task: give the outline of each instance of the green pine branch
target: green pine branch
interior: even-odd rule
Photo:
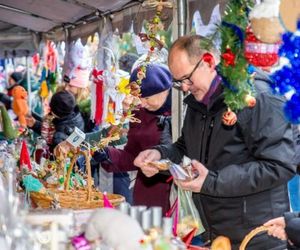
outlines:
[[[246,106],[245,99],[245,95],[252,94],[252,88],[250,84],[250,76],[247,71],[248,63],[244,56],[244,43],[237,34],[234,29],[225,25],[221,25],[220,29],[222,42],[221,49],[221,54],[225,53],[228,48],[235,56],[235,66],[226,65],[226,61],[222,58],[219,66],[219,70],[221,74],[233,88],[237,90],[237,92],[233,91],[225,86],[224,96],[226,105],[233,111],[237,111],[242,109]],[[247,0],[231,0],[228,4],[225,11],[225,15],[223,19],[224,22],[235,25],[239,27],[245,38],[245,33],[248,23],[248,18],[247,13],[248,9],[252,7],[253,3]]]

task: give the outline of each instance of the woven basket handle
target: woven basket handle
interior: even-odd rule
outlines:
[[[261,232],[269,230],[267,229],[269,228],[265,226],[261,226],[256,228],[246,235],[241,244],[239,248],[239,250],[245,250],[245,249],[247,245],[253,237],[257,235],[257,234]]]
[[[70,166],[67,173],[67,178],[65,179],[64,186],[65,191],[69,190],[70,180],[71,173],[78,157],[79,155],[83,155],[85,157],[86,165],[87,177],[88,195],[88,201],[90,201],[91,197],[92,185],[91,168],[90,161],[90,157],[89,152],[85,151],[80,151],[75,154],[74,155],[71,160]]]

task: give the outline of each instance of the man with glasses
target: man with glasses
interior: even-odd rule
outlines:
[[[149,177],[158,173],[158,169],[148,166],[148,162],[167,158],[176,163],[180,163],[184,155],[194,160],[192,162],[193,167],[198,174],[194,179],[186,181],[174,180],[181,188],[193,191],[193,198],[200,215],[206,231],[202,236],[204,241],[215,239],[219,234],[230,238],[233,249],[237,249],[245,235],[268,220],[289,210],[289,203],[287,189],[287,181],[295,175],[296,167],[291,163],[295,153],[293,141],[291,125],[286,122],[282,110],[283,98],[271,94],[268,88],[268,78],[261,72],[256,73],[255,84],[257,105],[253,108],[246,108],[237,113],[238,120],[234,126],[225,126],[222,122],[222,115],[227,108],[224,102],[222,81],[214,66],[218,63],[218,55],[214,50],[208,51],[203,50],[200,45],[201,40],[200,36],[185,36],[179,38],[171,47],[169,55],[169,67],[173,77],[174,86],[190,93],[183,101],[188,105],[181,136],[175,143],[165,146],[157,146],[152,149],[141,152],[135,160],[135,165],[141,168],[144,174]],[[262,249],[286,249],[286,243],[271,237],[264,233],[252,239],[247,248],[255,250]]]

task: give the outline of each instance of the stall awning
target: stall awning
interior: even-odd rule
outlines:
[[[68,29],[73,29],[74,39],[78,37],[91,35],[97,29],[97,25],[94,20],[100,20],[101,16],[121,10],[130,6],[140,4],[144,0],[114,0],[110,1],[106,0],[0,0],[0,55],[13,55],[18,56],[19,50],[22,51],[21,54],[30,54],[37,49],[37,40],[42,38],[45,34],[59,40],[64,40],[64,36],[61,31]],[[87,24],[83,26],[78,29],[81,24]],[[22,50],[24,46],[25,51]]]

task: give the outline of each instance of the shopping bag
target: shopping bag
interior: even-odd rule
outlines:
[[[183,190],[178,186],[178,196],[170,209],[166,214],[166,217],[173,217],[173,234],[182,238],[188,234],[196,228],[197,230],[194,236],[201,234],[205,231],[198,211],[193,201],[192,196],[192,192],[190,191]]]

